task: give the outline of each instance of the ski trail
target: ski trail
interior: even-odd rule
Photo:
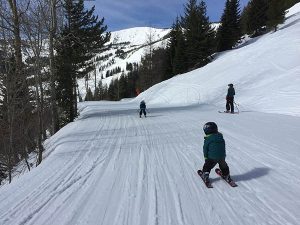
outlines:
[[[12,184],[10,189],[1,190],[0,201],[0,225],[50,225],[54,224],[71,225],[198,225],[200,220],[202,224],[224,224],[228,225],[245,224],[279,225],[284,224],[297,225],[299,218],[297,210],[300,206],[298,199],[300,178],[297,174],[299,157],[295,157],[299,147],[297,128],[300,124],[300,119],[292,117],[259,113],[242,113],[237,116],[225,115],[195,107],[176,109],[157,109],[151,113],[151,117],[141,119],[131,110],[124,110],[124,105],[118,114],[116,105],[112,114],[104,106],[105,114],[97,116],[84,115],[85,120],[79,120],[66,127],[69,131],[61,136],[57,134],[49,143],[52,149],[51,153],[41,166]],[[240,187],[232,188],[212,172],[211,177],[214,186],[212,190],[205,187],[196,172],[204,163],[202,150],[203,140],[202,126],[206,121],[216,121],[226,141],[227,159],[232,176]],[[271,131],[274,121],[280,122],[282,130]],[[31,176],[37,177],[30,184]],[[14,195],[8,194],[12,190]],[[274,142],[274,138],[280,141]]]

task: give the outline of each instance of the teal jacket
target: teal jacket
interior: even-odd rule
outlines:
[[[204,137],[205,141],[204,139],[203,151],[205,160],[206,159],[211,159],[216,160],[225,159],[226,155],[225,145],[225,141],[222,134],[220,133],[214,133],[216,134],[211,134]]]

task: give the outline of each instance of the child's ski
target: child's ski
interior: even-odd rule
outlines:
[[[203,174],[202,170],[199,170],[197,171],[198,175],[199,175],[206,186],[208,188],[213,188],[213,187],[210,181],[209,182],[205,182],[202,175],[203,175]]]
[[[220,169],[218,168],[216,168],[215,171],[222,179],[232,187],[237,187],[238,186],[232,179],[230,182],[225,179],[224,178],[222,175],[222,173]]]

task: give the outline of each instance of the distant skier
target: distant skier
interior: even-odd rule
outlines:
[[[235,90],[233,86],[233,84],[228,84],[229,87],[227,92],[226,99],[226,112],[229,113],[229,112],[234,113],[234,100]]]
[[[218,132],[218,128],[215,122],[208,122],[204,125],[203,129],[206,136],[204,138],[203,152],[205,161],[202,171],[203,173],[203,179],[205,183],[210,181],[209,180],[209,176],[211,169],[213,169],[218,163],[221,170],[223,178],[228,182],[232,181],[230,174],[229,168],[225,160],[226,154],[225,145],[225,141],[222,134]]]
[[[139,115],[140,113],[140,119],[143,113],[146,118],[146,104],[144,100],[143,99],[140,103],[140,110]]]

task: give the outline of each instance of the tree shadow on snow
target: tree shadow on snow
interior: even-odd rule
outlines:
[[[233,174],[232,179],[237,182],[242,181],[246,181],[256,179],[260,177],[264,176],[268,174],[270,170],[271,169],[266,167],[263,167],[259,168],[255,168],[250,171],[243,174],[238,175],[234,175]]]

